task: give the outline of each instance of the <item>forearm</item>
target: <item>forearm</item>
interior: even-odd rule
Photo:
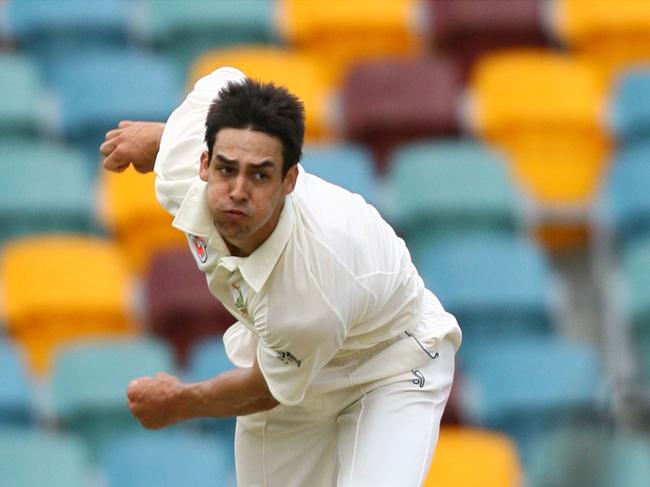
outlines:
[[[270,394],[266,385],[259,384],[259,378],[252,376],[256,373],[250,369],[235,369],[221,374],[212,379],[192,384],[185,384],[179,394],[178,400],[184,419],[204,417],[224,417],[245,415],[274,408],[278,403]]]

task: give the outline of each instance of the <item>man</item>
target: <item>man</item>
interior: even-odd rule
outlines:
[[[129,408],[146,428],[160,428],[188,418],[237,416],[236,465],[239,486],[300,487],[415,487],[423,483],[437,441],[440,419],[451,388],[455,353],[462,337],[456,321],[425,288],[402,241],[364,199],[304,172],[299,165],[304,135],[304,116],[302,102],[283,88],[250,80],[234,68],[221,68],[200,80],[165,125],[127,121],[108,133],[102,148],[105,169],[121,171],[131,163],[141,172],[155,170],[158,200],[174,217],[173,225],[187,234],[188,242],[213,294],[239,319],[223,336],[227,353],[237,368],[201,383],[185,384],[166,374],[136,379],[128,387]]]

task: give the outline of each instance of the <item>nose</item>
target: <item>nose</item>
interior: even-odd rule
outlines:
[[[246,179],[243,175],[239,175],[239,176],[233,179],[230,189],[230,199],[237,201],[247,201],[249,194],[249,190],[248,185]]]

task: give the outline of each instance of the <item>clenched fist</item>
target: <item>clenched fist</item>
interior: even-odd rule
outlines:
[[[131,412],[145,428],[157,429],[174,424],[184,418],[181,399],[184,386],[179,379],[171,375],[162,372],[153,377],[143,377],[133,380],[129,385],[127,391],[128,405]]]
[[[165,124],[152,122],[121,121],[117,127],[106,134],[105,140],[100,147],[101,154],[105,156],[103,163],[105,169],[116,172],[123,172],[131,163],[138,172],[145,173],[153,170]]]

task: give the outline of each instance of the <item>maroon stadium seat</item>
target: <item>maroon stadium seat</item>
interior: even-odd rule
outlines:
[[[345,80],[342,92],[343,130],[347,138],[366,144],[372,149],[380,172],[385,172],[388,156],[396,145],[419,138],[455,135],[459,133],[459,122],[458,103],[461,92],[460,73],[456,63],[446,58],[433,57],[416,59],[388,59],[362,63],[352,67]]]
[[[175,351],[178,365],[185,366],[190,348],[196,342],[208,336],[220,335],[236,320],[209,291],[204,274],[198,269],[189,249],[174,249],[157,252],[152,259],[150,267],[145,279],[145,293],[150,331],[168,341]]]

